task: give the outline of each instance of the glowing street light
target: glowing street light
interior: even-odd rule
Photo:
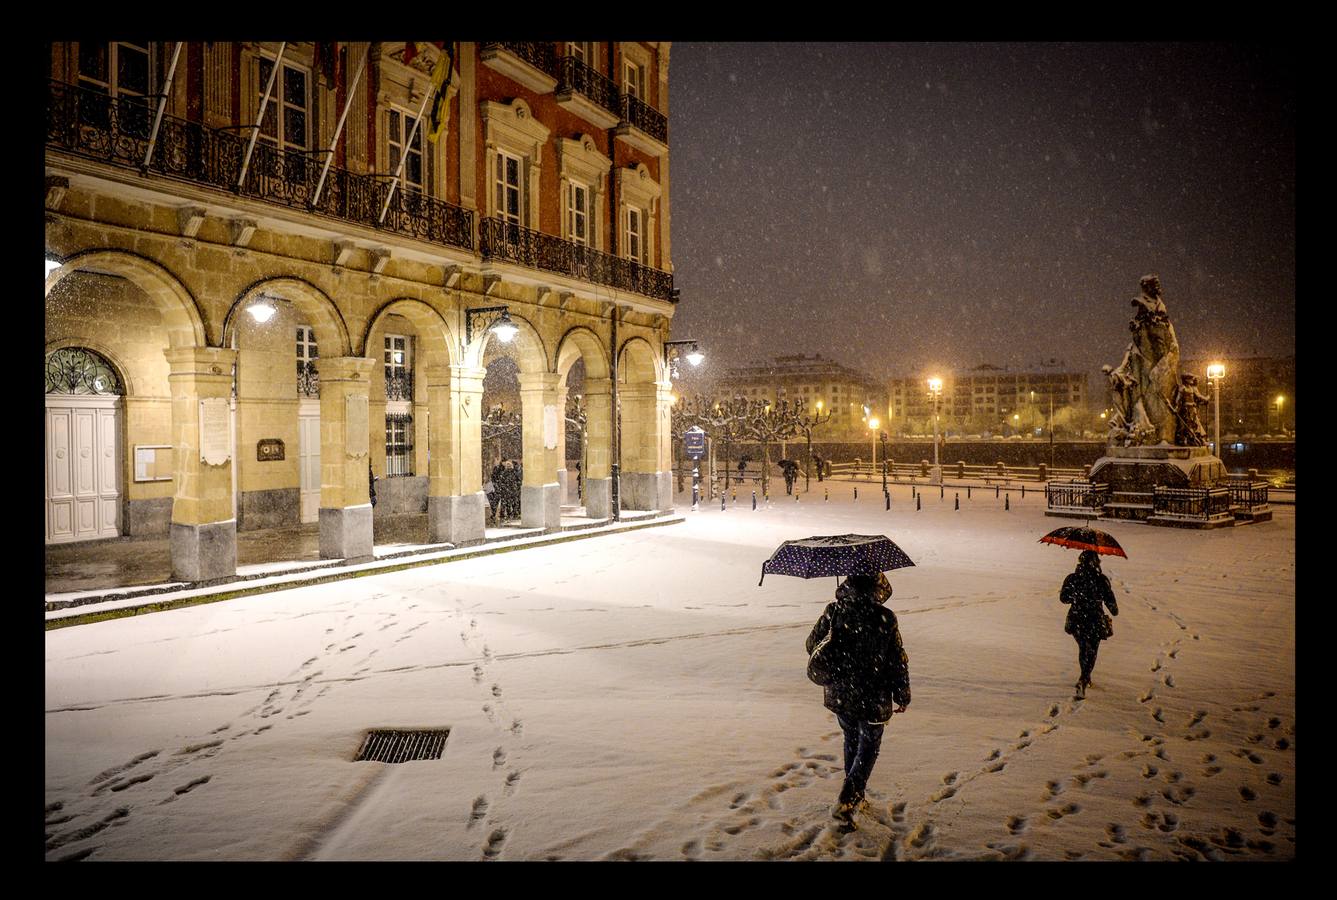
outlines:
[[[1277,410],[1277,421],[1278,429],[1284,431],[1284,426],[1282,423],[1282,410],[1285,399],[1284,395],[1278,395],[1275,402]]]

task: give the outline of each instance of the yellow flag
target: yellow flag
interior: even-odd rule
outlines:
[[[453,51],[442,54],[433,71],[432,80],[436,93],[428,135],[429,141],[436,143],[447,128],[451,101],[458,91],[458,75],[453,66]]]

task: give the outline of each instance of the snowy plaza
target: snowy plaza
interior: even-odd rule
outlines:
[[[727,511],[707,502],[695,513],[678,494],[678,523],[46,632],[45,775],[47,859],[136,860],[1058,860],[1293,859],[1295,855],[1295,507],[1275,504],[1273,521],[1206,532],[1103,522],[1129,556],[1104,561],[1120,606],[1085,700],[1072,698],[1078,663],[1057,593],[1078,554],[1036,541],[1065,520],[1047,517],[1043,492],[996,497],[993,489],[924,488],[918,510],[909,485],[892,485],[889,511],[876,483],[818,482],[796,503],[775,479],[769,504],[750,509],[750,482]],[[914,696],[907,712],[891,719],[855,832],[835,829],[829,813],[841,783],[841,732],[805,673],[804,639],[834,591],[835,579],[759,578],[762,562],[786,539],[840,533],[888,534],[916,563],[890,573]],[[367,729],[449,729],[441,758],[397,764],[352,761]]]

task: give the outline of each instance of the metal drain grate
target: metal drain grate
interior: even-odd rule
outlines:
[[[430,730],[413,730],[383,729],[369,731],[353,761],[379,761],[389,763],[400,763],[409,761],[437,759],[441,758],[450,729]]]

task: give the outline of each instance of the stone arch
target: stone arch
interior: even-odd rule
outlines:
[[[104,359],[120,380],[124,392],[122,396],[132,397],[136,394],[135,381],[128,366],[123,358],[109,346],[102,341],[79,334],[80,335],[69,335],[45,342],[44,357],[57,350],[68,348],[82,348],[93,352]]]
[[[551,359],[542,336],[538,330],[529,320],[512,312],[509,319],[520,329],[511,343],[503,345],[507,354],[513,357],[522,373],[551,372]],[[487,352],[493,341],[493,334],[486,330],[482,335],[476,335],[471,346],[466,349],[466,364],[483,368]]]
[[[333,302],[324,292],[306,280],[293,276],[281,276],[262,279],[244,289],[230,307],[224,319],[220,345],[226,347],[236,327],[236,320],[242,308],[258,295],[265,294],[289,301],[313,325],[324,356],[352,356],[352,345],[344,319]],[[332,354],[325,351],[325,347],[336,347],[339,352]]]
[[[592,330],[584,326],[576,326],[569,329],[560,339],[555,362],[555,370],[562,378],[564,384],[566,376],[578,358],[584,360],[586,378],[599,379],[609,378],[609,363],[604,343]]]
[[[148,295],[161,315],[170,347],[208,346],[205,324],[198,304],[193,296],[175,275],[158,263],[139,254],[123,250],[88,250],[73,254],[47,276],[45,283],[45,296],[49,296],[52,290],[69,275],[82,271],[123,277]]]
[[[400,315],[412,322],[421,337],[425,339],[425,345],[421,348],[423,364],[452,365],[458,363],[455,349],[458,345],[457,337],[440,312],[425,301],[408,297],[402,297],[386,302],[372,314],[360,339],[358,350],[364,356],[368,355],[369,342],[384,318],[389,315]]]
[[[618,378],[620,383],[654,383],[662,380],[662,362],[649,341],[643,337],[633,336],[624,341],[619,349],[618,358]]]

